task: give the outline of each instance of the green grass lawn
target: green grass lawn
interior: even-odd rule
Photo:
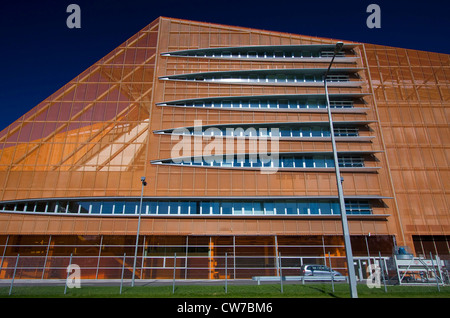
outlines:
[[[0,298],[7,298],[11,297],[15,298],[27,297],[38,298],[145,298],[260,298],[349,298],[349,288],[347,284],[336,284],[334,293],[331,284],[284,284],[282,294],[279,284],[267,284],[255,285],[228,285],[228,290],[226,294],[224,286],[198,285],[176,285],[174,294],[172,285],[162,286],[123,286],[122,294],[119,294],[120,286],[87,286],[79,288],[68,289],[64,296],[64,286],[17,286],[13,288],[11,296],[8,295],[10,287],[0,287]],[[358,298],[450,298],[450,286],[441,286],[439,293],[436,286],[388,286],[386,294],[383,286],[378,289],[369,289],[365,284],[358,284]]]

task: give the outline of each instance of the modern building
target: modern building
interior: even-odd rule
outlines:
[[[123,264],[130,275],[138,236],[136,278],[171,278],[175,264],[177,277],[205,278],[247,278],[257,275],[276,275],[280,264],[286,273],[297,273],[301,263],[322,261],[345,272],[345,253],[324,81],[338,40],[160,17],[25,114],[0,133],[0,278],[10,277],[18,254],[23,265],[17,275],[23,278],[65,278],[68,261],[81,265],[83,277],[117,278]],[[391,256],[401,245],[416,255],[438,254],[442,259],[449,256],[450,215],[449,211],[450,99],[450,55],[347,41],[336,55],[326,78],[352,246],[359,275],[364,271],[369,256]]]

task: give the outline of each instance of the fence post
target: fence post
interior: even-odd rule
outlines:
[[[122,267],[121,278],[120,290],[120,294],[122,294],[123,280],[124,270],[126,258],[126,253],[124,253],[123,263]]]
[[[430,256],[432,267],[435,277],[437,285],[438,292],[440,292],[439,281],[436,269],[435,270],[433,259],[432,254],[430,251]],[[437,264],[438,266],[440,265],[438,264]]]
[[[173,279],[173,295],[175,291],[175,286],[176,270],[176,252],[174,255],[174,264]]]
[[[66,294],[67,290],[67,281],[69,277],[69,273],[70,273],[66,268],[67,274],[65,284],[64,295]],[[73,253],[71,253],[69,261],[69,263],[68,267],[70,267],[72,259],[72,257]]]
[[[281,254],[280,252],[279,255],[279,267],[280,281],[280,285],[281,293],[283,293],[283,284],[282,279],[283,281],[282,270]]]
[[[331,280],[332,285],[332,289],[333,293],[335,292],[334,283],[334,276],[331,263],[331,255],[329,251],[328,254],[330,268]]]
[[[383,260],[382,261],[381,253],[379,250],[379,261],[381,269],[381,273],[383,278],[384,287],[385,291],[385,293],[387,293],[387,289],[385,276],[384,271],[384,264],[385,264]]]
[[[17,267],[20,254],[18,254],[16,258],[16,261],[15,265],[12,279],[9,292],[9,295],[11,295],[13,286],[16,273],[16,271]]]
[[[44,278],[44,276],[47,262],[49,250],[51,244],[51,240],[52,236],[50,234],[48,243],[47,247],[46,254],[45,256],[43,269],[41,277],[42,281]]]
[[[225,253],[225,293],[227,293],[227,253]]]

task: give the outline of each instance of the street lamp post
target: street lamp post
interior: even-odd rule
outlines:
[[[146,179],[145,177],[141,177],[142,188],[141,191],[140,204],[139,208],[138,223],[136,239],[135,248],[134,262],[132,276],[132,281],[131,286],[134,287],[135,283],[136,264],[137,258],[138,245],[140,228],[141,218],[142,205],[144,188],[147,184]]]
[[[340,171],[335,139],[333,124],[330,105],[327,83],[327,76],[336,55],[343,47],[343,42],[337,42],[335,48],[334,53],[327,70],[325,73],[323,78],[327,103],[328,119],[329,119],[331,140],[334,160],[339,201],[341,214],[341,218],[347,262],[349,283],[350,289],[350,294],[352,298],[358,298],[356,286],[356,280],[353,257],[348,225],[342,185],[343,180],[340,175]]]

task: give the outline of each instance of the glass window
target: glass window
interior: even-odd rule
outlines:
[[[274,205],[276,212],[276,214],[286,214],[286,210],[285,203],[283,202],[275,202]]]
[[[302,130],[302,137],[311,137],[311,131],[310,127],[303,127]]]
[[[259,78],[257,74],[249,74],[248,77],[248,81],[251,82],[258,82],[259,80]]]
[[[233,203],[231,202],[226,202],[226,201],[221,203],[222,214],[227,215],[233,214],[232,213]]]
[[[220,202],[218,201],[214,201],[210,203],[211,207],[211,212],[212,214],[216,214],[216,215],[220,214]]]
[[[243,202],[234,202],[233,205],[233,214],[243,214]]]
[[[265,213],[266,215],[270,215],[274,214],[274,204],[271,202],[264,202],[264,207]]]
[[[297,204],[294,202],[286,202],[286,213],[291,215],[296,214],[297,214]]]
[[[286,74],[287,82],[293,83],[296,82],[296,76],[291,74],[288,74],[287,76]]]
[[[332,214],[340,214],[340,206],[339,202],[331,202],[331,210]]]
[[[325,167],[325,157],[323,156],[316,156],[315,159],[315,167],[321,168]]]
[[[107,202],[103,202],[102,213],[103,214],[111,214],[113,213],[113,209],[115,205],[115,202],[111,202],[105,201]],[[70,206],[69,209],[71,209]]]
[[[290,137],[291,135],[291,129],[288,127],[280,127],[281,138],[282,137]]]
[[[331,214],[331,207],[330,202],[321,202],[317,205],[319,206],[320,214]]]
[[[277,58],[283,58],[284,56],[284,52],[282,51],[275,51],[274,53],[274,57]]]
[[[300,137],[300,129],[298,128],[292,128],[291,133],[292,131],[292,137]]]
[[[311,127],[312,138],[313,137],[319,137],[323,136],[321,134],[321,128],[317,126],[313,126],[315,127]]]
[[[277,74],[276,76],[276,80],[277,82],[281,82],[285,83],[287,80],[287,78],[285,74]]]
[[[169,202],[169,214],[178,214],[179,207],[179,203],[176,201],[174,202]]]
[[[232,101],[230,100],[223,100],[221,104],[221,107],[224,108],[231,108],[232,106]]]
[[[156,214],[157,210],[157,202],[153,201],[149,201],[151,202],[144,202],[143,205],[143,212],[141,213]]]
[[[305,163],[305,167],[314,167],[314,161],[312,156],[306,156],[304,157]]]
[[[136,208],[137,206],[135,202],[125,202],[125,209],[124,213],[127,214],[136,214]]]
[[[304,166],[304,162],[303,157],[295,157],[294,160],[294,164],[296,168],[303,168]]]
[[[260,106],[260,101],[258,100],[253,100],[255,99],[251,100],[250,101],[250,108],[259,108]]]
[[[285,157],[283,158],[282,159],[283,167],[293,167],[294,165],[294,158],[292,157]]]
[[[158,214],[168,214],[169,212],[169,202],[165,201],[158,201]]]
[[[80,213],[89,213],[90,207],[90,202],[83,201],[79,201],[78,204],[79,205],[81,206],[80,211]],[[117,210],[117,207],[116,208]]]
[[[279,107],[280,108],[285,109],[289,108],[289,103],[287,99],[282,99],[278,101]]]
[[[253,207],[255,216],[256,215],[260,215],[264,214],[264,210],[262,202],[253,202]]]
[[[253,206],[252,202],[244,202],[243,204],[244,210],[244,214],[251,215],[253,214]]]
[[[273,74],[269,74],[268,76],[267,74],[267,78],[266,76],[268,82],[275,82],[277,77],[277,76]]]
[[[73,201],[69,201],[68,209],[68,213],[78,213],[79,206],[77,202]],[[37,202],[36,207],[36,211],[39,212],[39,210],[38,210],[40,202]]]
[[[317,202],[310,202],[309,207],[310,205],[310,214],[319,214],[319,207]]]
[[[102,204],[101,202],[93,201],[95,202],[91,202],[91,206],[92,206],[91,210],[91,214],[98,214],[100,213],[100,209]]]
[[[305,214],[305,215],[309,214],[309,203],[307,202],[299,202],[297,205],[298,209],[300,214]]]
[[[204,201],[200,202],[201,215],[202,214],[210,214],[211,212],[211,205],[209,201]]]

